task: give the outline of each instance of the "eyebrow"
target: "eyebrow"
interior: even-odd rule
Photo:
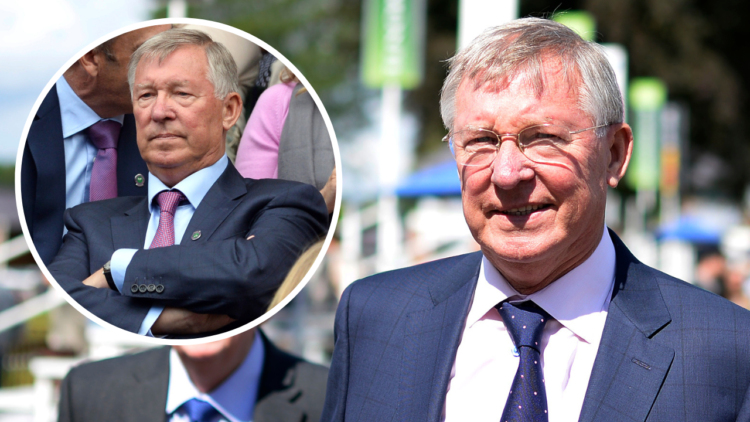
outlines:
[[[190,85],[189,81],[185,80],[180,80],[182,81],[171,81],[167,83],[167,87],[170,88],[178,87],[182,87]],[[150,82],[146,82],[148,83],[135,84],[135,88],[138,89],[152,89],[154,88],[154,84]]]

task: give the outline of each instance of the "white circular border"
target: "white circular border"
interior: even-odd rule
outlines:
[[[24,127],[17,155],[15,171],[15,184],[17,208],[24,237],[31,253],[43,274],[57,290],[63,294],[67,302],[88,318],[105,328],[110,328],[131,340],[140,341],[157,345],[186,345],[201,344],[225,339],[258,326],[273,316],[291,301],[305,287],[319,267],[331,243],[340,214],[342,190],[342,169],[338,142],[329,116],[318,95],[308,81],[292,63],[271,46],[254,36],[228,25],[206,20],[190,18],[167,18],[146,21],[126,26],[110,33],[89,44],[70,59],[58,70],[44,88],[34,105]],[[124,33],[142,28],[162,24],[189,24],[207,26],[235,34],[261,47],[273,55],[293,72],[311,95],[323,117],[332,143],[336,170],[336,200],[331,224],[322,248],[312,266],[294,290],[285,297],[281,302],[258,318],[236,329],[224,333],[197,339],[161,339],[139,335],[115,326],[96,316],[75,301],[54,279],[42,261],[31,239],[25,219],[21,197],[21,169],[23,153],[31,124],[42,102],[63,73],[85,54],[97,46],[108,40]]]

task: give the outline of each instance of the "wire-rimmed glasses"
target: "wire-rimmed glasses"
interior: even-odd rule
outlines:
[[[466,166],[489,166],[494,160],[503,140],[513,138],[520,151],[531,161],[544,163],[545,162],[553,163],[566,160],[567,150],[572,140],[572,136],[586,131],[609,126],[609,123],[575,131],[571,131],[563,126],[551,124],[540,124],[527,127],[515,134],[510,133],[498,134],[491,130],[471,127],[450,133],[443,138],[442,142],[447,142],[454,157],[459,165]]]

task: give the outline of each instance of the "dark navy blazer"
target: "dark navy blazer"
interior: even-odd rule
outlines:
[[[269,179],[255,180],[242,178],[231,163],[209,190],[193,215],[179,245],[143,250],[150,213],[146,197],[123,197],[82,204],[65,211],[65,224],[68,230],[59,253],[49,267],[52,276],[74,300],[98,317],[125,330],[136,332],[150,307],[155,304],[183,308],[199,313],[224,314],[238,320],[236,325],[249,322],[264,314],[273,296],[299,255],[328,231],[328,214],[323,198],[313,186],[294,182]],[[109,289],[98,289],[84,285],[82,281],[109,261],[114,251],[121,248],[139,249],[133,257],[126,271],[122,294]],[[138,285],[163,286],[158,290],[138,291]]]
[[[64,147],[60,106],[56,86],[53,86],[41,104],[30,127],[23,154],[21,172],[21,187],[24,216],[35,247],[45,265],[49,265],[62,244],[63,228],[63,216],[66,206],[66,176]],[[148,170],[137,147],[135,124],[133,114],[126,114],[118,143],[118,161],[117,166],[118,196],[147,195],[147,185],[138,188],[135,183],[135,175],[140,174],[147,177]]]
[[[637,261],[615,234],[611,232],[616,251],[616,277],[612,300],[581,412],[579,421],[750,421],[750,313],[722,298],[655,270]],[[336,315],[336,342],[322,421],[440,421],[450,375],[479,272],[482,253],[473,253],[378,275],[357,282],[346,288]]]

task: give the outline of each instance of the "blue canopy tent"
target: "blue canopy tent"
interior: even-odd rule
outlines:
[[[676,239],[694,243],[709,244],[718,244],[721,239],[722,230],[714,224],[710,224],[694,216],[684,216],[675,221],[661,226],[657,232],[657,238],[660,240],[667,240]]]
[[[462,194],[455,161],[451,160],[436,165],[425,168],[412,174],[400,183],[396,190],[396,194],[401,197],[416,197],[432,195],[437,196],[456,196]]]

